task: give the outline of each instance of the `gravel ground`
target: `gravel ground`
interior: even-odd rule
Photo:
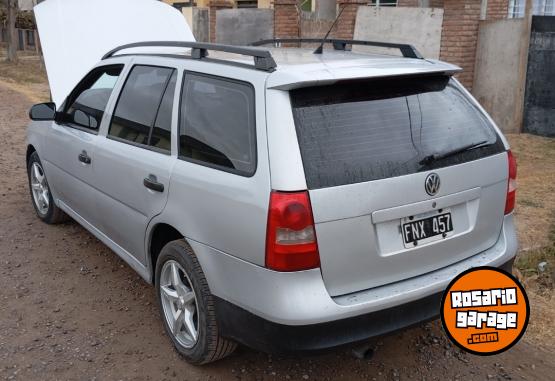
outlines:
[[[241,347],[233,356],[208,366],[196,367],[188,365],[177,355],[163,331],[152,287],[146,284],[120,259],[90,234],[74,222],[50,227],[37,219],[32,207],[26,180],[24,156],[25,152],[24,137],[30,100],[19,92],[0,84],[0,275],[0,378],[27,380],[59,379],[63,380],[112,379],[155,380],[168,379],[199,380],[401,380],[411,379],[552,380],[555,373],[554,346],[528,337],[504,354],[492,357],[478,357],[463,353],[448,342],[438,321],[367,343],[374,352],[370,359],[356,359],[350,348],[337,349],[318,356],[277,358]]]

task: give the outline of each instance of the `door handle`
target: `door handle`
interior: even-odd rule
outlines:
[[[81,154],[78,155],[78,160],[83,163],[86,164],[91,164],[91,159],[88,155],[86,151],[83,150]]]
[[[158,182],[156,176],[151,174],[143,180],[143,183],[145,187],[154,191],[159,192],[163,192],[164,190],[164,186],[163,184]]]

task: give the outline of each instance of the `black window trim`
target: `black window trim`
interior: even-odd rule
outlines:
[[[248,178],[252,178],[256,173],[258,169],[258,152],[257,129],[256,92],[254,85],[250,82],[216,75],[189,70],[184,70],[181,84],[178,115],[178,128],[177,132],[178,140],[178,159],[198,165],[214,169]],[[191,74],[202,77],[215,79],[235,84],[246,85],[252,89],[253,93],[253,100],[254,122],[253,128],[254,154],[253,158],[254,162],[254,167],[252,173],[199,160],[188,157],[181,154],[181,144],[182,110],[182,103],[184,99],[185,81],[187,77],[187,74]]]
[[[122,86],[119,92],[115,105],[114,105],[106,133],[106,138],[115,141],[151,151],[166,155],[171,157],[171,129],[170,132],[170,150],[163,149],[145,144],[135,142],[122,138],[116,136],[110,135],[110,130],[115,114],[119,102],[128,80],[134,68],[138,66],[145,67],[151,67],[165,69],[171,69],[172,71],[165,83],[164,90],[158,103],[157,111],[153,123],[150,127],[149,136],[149,142],[154,125],[156,122],[161,103],[170,80],[174,73],[179,74],[179,69],[176,67],[148,64],[134,63],[129,70]],[[174,93],[174,102],[175,100],[175,91]]]
[[[132,142],[123,138],[118,137],[114,136],[106,136],[106,138],[117,142],[126,144],[140,148],[155,152],[169,156],[171,156],[171,151],[152,146],[150,146],[140,143]]]
[[[164,89],[159,100],[154,120],[152,125],[149,130],[148,141],[150,142],[157,121],[159,116],[160,109],[164,100],[164,96],[165,96],[168,89],[169,84],[175,73],[176,77],[176,86],[177,84],[177,77],[178,73],[177,68],[169,75],[164,85]],[[176,89],[174,87],[174,93],[172,96],[172,116],[173,118],[173,105],[174,105]],[[171,151],[171,127],[172,117],[170,120],[170,153]],[[168,151],[164,149],[160,150]]]
[[[78,83],[73,89],[63,102],[61,106],[61,110],[57,114],[62,115],[66,114],[67,110],[73,103],[75,99],[73,99],[77,90],[90,75],[94,72],[100,70],[104,70],[118,67],[122,69],[118,77],[118,81],[122,73],[125,68],[125,64],[120,63],[118,64],[114,64],[104,65],[92,68]],[[56,117],[55,123],[61,126],[64,126],[75,129],[94,135],[98,135],[102,125],[102,121],[101,119],[98,128],[94,129],[79,125],[75,123],[67,122],[59,119],[58,115]],[[110,99],[113,95],[113,93],[116,86],[115,85],[110,95]],[[104,115],[106,112],[106,108],[103,113],[102,119],[104,119]],[[67,102],[71,100],[71,103]]]

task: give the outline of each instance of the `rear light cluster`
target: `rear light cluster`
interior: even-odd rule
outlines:
[[[517,183],[516,185],[517,167],[516,160],[511,151],[507,151],[508,155],[509,176],[507,193],[505,209],[505,214],[509,214],[514,210],[516,199],[516,195]]]
[[[266,268],[278,271],[300,271],[319,267],[320,263],[313,216],[308,192],[279,192],[273,191],[270,196],[270,201],[267,228],[266,245]]]

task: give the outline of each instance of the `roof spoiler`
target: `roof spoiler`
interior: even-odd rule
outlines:
[[[299,80],[292,79],[285,77],[272,77],[266,85],[270,89],[284,90],[289,91],[297,88],[335,84],[339,82],[348,81],[368,80],[377,79],[392,79],[406,77],[406,78],[415,77],[438,76],[438,75],[450,77],[462,71],[460,67],[440,62],[437,62],[438,68],[431,67],[430,70],[423,71],[421,70],[407,71],[385,75],[380,74],[370,75],[367,73],[360,73],[360,75],[347,76],[343,77],[337,77],[333,75],[326,78],[321,78],[316,80],[308,78],[307,79]]]

